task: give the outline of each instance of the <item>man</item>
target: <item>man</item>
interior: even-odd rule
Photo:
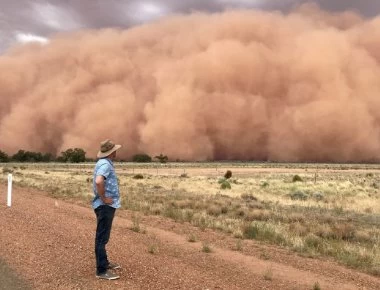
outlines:
[[[116,209],[120,207],[120,197],[117,179],[113,164],[116,157],[116,151],[121,148],[121,145],[116,145],[110,140],[106,140],[101,143],[100,150],[97,155],[99,159],[97,162],[94,170],[93,183],[94,198],[92,204],[94,210],[97,218],[97,225],[95,241],[96,268],[96,277],[100,279],[113,280],[119,278],[119,276],[111,271],[112,270],[120,268],[120,266],[109,262],[106,251],[106,245],[109,241],[112,224],[115,212]]]

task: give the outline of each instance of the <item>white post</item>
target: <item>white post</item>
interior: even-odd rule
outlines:
[[[7,206],[10,207],[11,207],[11,203],[12,187],[12,174],[8,174],[8,189],[7,202]]]

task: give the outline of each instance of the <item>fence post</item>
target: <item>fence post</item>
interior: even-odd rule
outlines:
[[[7,206],[10,207],[11,207],[11,203],[12,187],[12,174],[8,174],[8,187],[7,202]]]

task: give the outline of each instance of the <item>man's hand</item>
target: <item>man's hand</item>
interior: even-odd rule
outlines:
[[[112,198],[106,197],[105,194],[105,190],[104,177],[102,176],[96,176],[96,180],[95,181],[98,193],[103,203],[109,205],[113,203],[113,202]]]
[[[106,197],[102,197],[101,199],[103,202],[104,203],[108,205],[111,205],[113,202],[112,198]]]

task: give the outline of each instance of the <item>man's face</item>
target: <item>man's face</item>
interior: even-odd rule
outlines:
[[[116,151],[112,153],[109,157],[111,160],[115,160],[116,158]]]

